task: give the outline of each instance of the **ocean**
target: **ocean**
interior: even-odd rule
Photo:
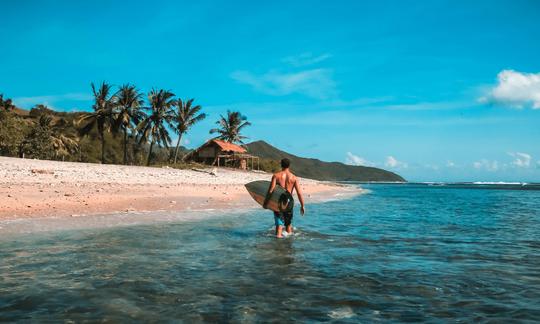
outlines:
[[[283,239],[273,238],[273,214],[263,210],[251,210],[184,222],[167,221],[149,224],[11,234],[0,236],[0,321],[64,322],[99,321],[122,322],[130,321],[153,322],[181,321],[188,322],[258,322],[262,321],[343,322],[530,322],[540,321],[540,190],[532,185],[500,184],[440,184],[361,184],[366,192],[351,199],[308,205],[306,217],[295,215],[296,235]]]

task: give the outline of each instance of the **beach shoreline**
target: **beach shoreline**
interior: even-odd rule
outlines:
[[[241,209],[260,208],[245,191],[244,184],[255,180],[269,180],[271,175],[267,173],[227,169],[182,170],[165,167],[147,167],[36,160],[0,157],[0,222],[7,221],[42,219],[60,219],[101,215],[138,215],[152,212],[181,214],[183,212],[217,210],[226,212]],[[361,189],[355,186],[304,179],[300,179],[309,213],[309,204],[337,199],[345,199],[360,193]],[[181,216],[174,219],[181,220]]]

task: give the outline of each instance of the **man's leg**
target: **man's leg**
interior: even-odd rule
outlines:
[[[275,233],[277,238],[281,238],[283,237],[282,233],[284,225],[284,223],[283,216],[279,213],[275,212],[274,214],[275,226],[276,228]]]
[[[284,215],[284,221],[286,228],[286,230],[288,234],[292,234],[293,233],[292,220],[292,216],[293,218],[292,212],[291,212]]]

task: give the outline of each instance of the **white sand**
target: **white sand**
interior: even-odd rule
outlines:
[[[269,180],[271,175],[267,173],[244,171],[220,168],[215,170],[215,175],[210,174],[213,168],[207,169],[203,172],[165,168],[64,162],[0,157],[0,220],[7,220],[50,217],[71,217],[97,214],[154,211],[186,211],[214,209],[259,207],[245,191],[244,184],[256,180]],[[316,201],[346,197],[358,193],[358,189],[345,186],[305,179],[300,179],[307,204]]]

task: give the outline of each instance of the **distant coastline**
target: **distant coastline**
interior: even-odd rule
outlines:
[[[366,181],[389,182],[407,182],[404,178],[393,172],[378,168],[355,165],[348,165],[338,162],[327,162],[311,158],[300,157],[283,151],[263,141],[256,141],[246,145],[249,152],[266,159],[273,160],[278,160],[284,157],[289,158],[292,162],[295,173],[303,177],[319,180],[336,181]]]

